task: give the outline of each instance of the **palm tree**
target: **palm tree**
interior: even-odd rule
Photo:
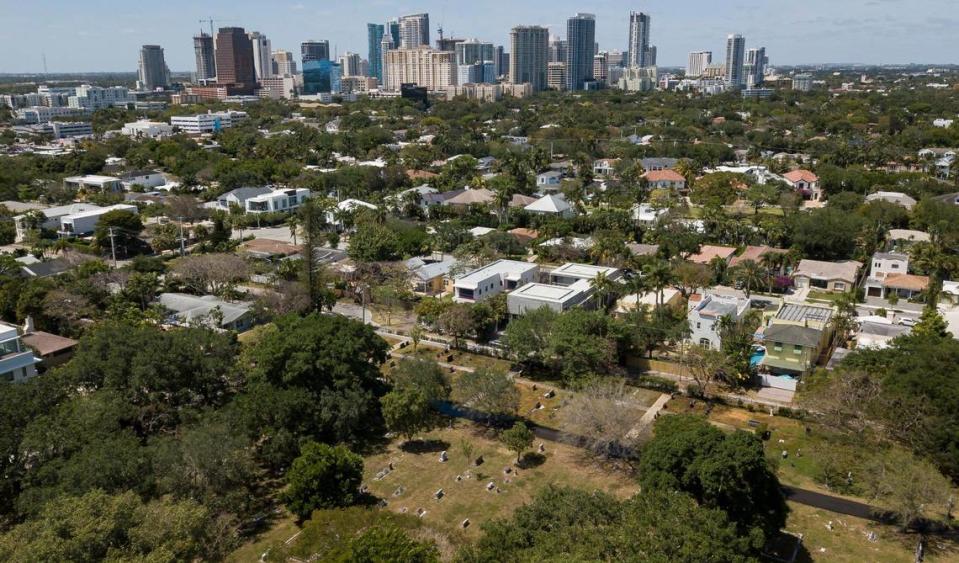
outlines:
[[[764,281],[764,272],[762,267],[753,260],[746,260],[733,269],[733,278],[737,283],[742,284],[747,299],[749,298],[753,289],[761,286]]]
[[[293,245],[296,246],[297,244],[297,230],[300,224],[300,219],[298,215],[294,213],[286,220],[286,225],[289,227],[291,236],[293,240]]]
[[[766,276],[768,284],[768,292],[772,294],[774,278],[773,272],[778,272],[781,276],[785,261],[785,255],[778,252],[765,252],[760,259],[760,263],[766,270]]]
[[[509,205],[512,199],[512,188],[510,184],[503,182],[495,186],[494,195],[494,203],[497,209],[497,213],[500,226],[504,222],[504,218],[508,219],[508,215]]]
[[[616,296],[619,285],[608,277],[605,272],[599,272],[590,284],[596,296],[596,300],[599,306],[604,310],[608,307],[609,296]]]
[[[657,292],[657,307],[663,306],[663,295],[664,289],[672,284],[674,276],[669,264],[663,260],[657,260],[651,263],[644,273],[649,286]]]

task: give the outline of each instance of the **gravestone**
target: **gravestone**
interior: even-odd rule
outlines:
[[[441,488],[436,491],[433,495],[434,499],[438,500],[442,499],[445,495],[445,491]]]
[[[480,457],[477,457],[473,465],[478,467],[484,463],[484,459],[483,456],[478,456]]]
[[[556,394],[554,390],[548,390],[543,396],[544,398],[549,399],[550,399],[556,396]]]
[[[496,487],[494,482],[491,481],[487,484],[486,489],[489,491],[493,490]]]
[[[444,463],[448,461],[448,456],[447,451],[443,451],[440,453],[439,462]]]
[[[545,453],[545,445],[542,443],[540,443],[538,447],[538,452],[541,453]]]
[[[461,524],[461,528],[465,528],[469,527],[470,523],[470,521],[467,517],[467,519],[464,519]]]

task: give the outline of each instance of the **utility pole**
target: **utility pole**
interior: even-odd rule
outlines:
[[[182,258],[185,254],[185,243],[183,229],[183,221],[184,217],[178,217],[179,225],[180,252],[180,255]]]
[[[109,227],[108,229],[111,246],[112,259],[113,263],[113,267],[116,268],[117,266],[115,243],[114,237],[115,237],[114,231],[114,227]]]

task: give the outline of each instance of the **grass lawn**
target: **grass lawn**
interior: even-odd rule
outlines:
[[[914,550],[919,539],[916,534],[899,532],[895,527],[884,525],[789,502],[790,514],[788,518],[786,529],[791,532],[802,534],[805,553],[801,552],[798,562],[815,561],[843,563],[857,563],[867,561],[890,563],[910,563],[914,561]],[[954,543],[933,539],[927,541],[926,562],[956,561],[959,556],[959,551]],[[869,533],[875,534],[872,541]]]
[[[257,536],[250,542],[246,543],[227,557],[225,561],[239,563],[259,561],[262,554],[269,549],[271,545],[285,542],[301,530],[292,515],[284,514],[282,518],[273,523],[270,529]]]
[[[365,482],[372,494],[388,501],[386,510],[414,515],[421,508],[427,512],[421,518],[426,524],[449,535],[455,543],[475,539],[480,533],[480,524],[495,518],[508,516],[516,508],[529,501],[538,490],[550,484],[602,490],[624,498],[633,495],[638,489],[634,479],[623,472],[600,466],[581,450],[560,444],[546,443],[544,457],[526,468],[515,468],[516,455],[508,450],[497,440],[487,436],[483,428],[464,421],[457,421],[453,429],[445,428],[431,432],[421,437],[432,442],[426,452],[408,451],[400,447],[400,440],[394,441],[382,452],[365,459]],[[484,462],[480,467],[472,467],[461,451],[464,440],[473,445],[472,459],[483,456]],[[380,480],[375,479],[378,473],[393,462],[394,470]],[[448,451],[449,460],[441,464],[439,457],[442,450]],[[433,493],[442,488],[446,494],[442,499],[436,500]],[[491,481],[499,490],[488,491],[486,487]],[[471,525],[464,530],[460,524],[468,518]],[[514,467],[511,474],[504,474],[505,467]],[[541,441],[535,440],[534,450]],[[401,488],[401,494],[393,496]]]
[[[832,303],[836,302],[844,294],[842,293],[811,290],[808,295],[807,299],[812,300],[826,301]]]
[[[475,369],[484,368],[504,372],[510,372],[512,365],[511,361],[466,352],[453,350],[446,352],[438,348],[426,346],[421,343],[415,354],[418,357]],[[412,355],[414,350],[411,345],[393,352],[395,356]],[[452,355],[452,361],[448,360]]]
[[[237,335],[238,341],[244,346],[253,346],[259,341],[266,330],[273,326],[271,322],[268,324],[255,326],[251,329]]]

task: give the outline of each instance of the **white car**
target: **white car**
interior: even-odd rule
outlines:
[[[900,325],[908,327],[915,327],[918,322],[918,320],[913,318],[901,318],[898,322]]]

